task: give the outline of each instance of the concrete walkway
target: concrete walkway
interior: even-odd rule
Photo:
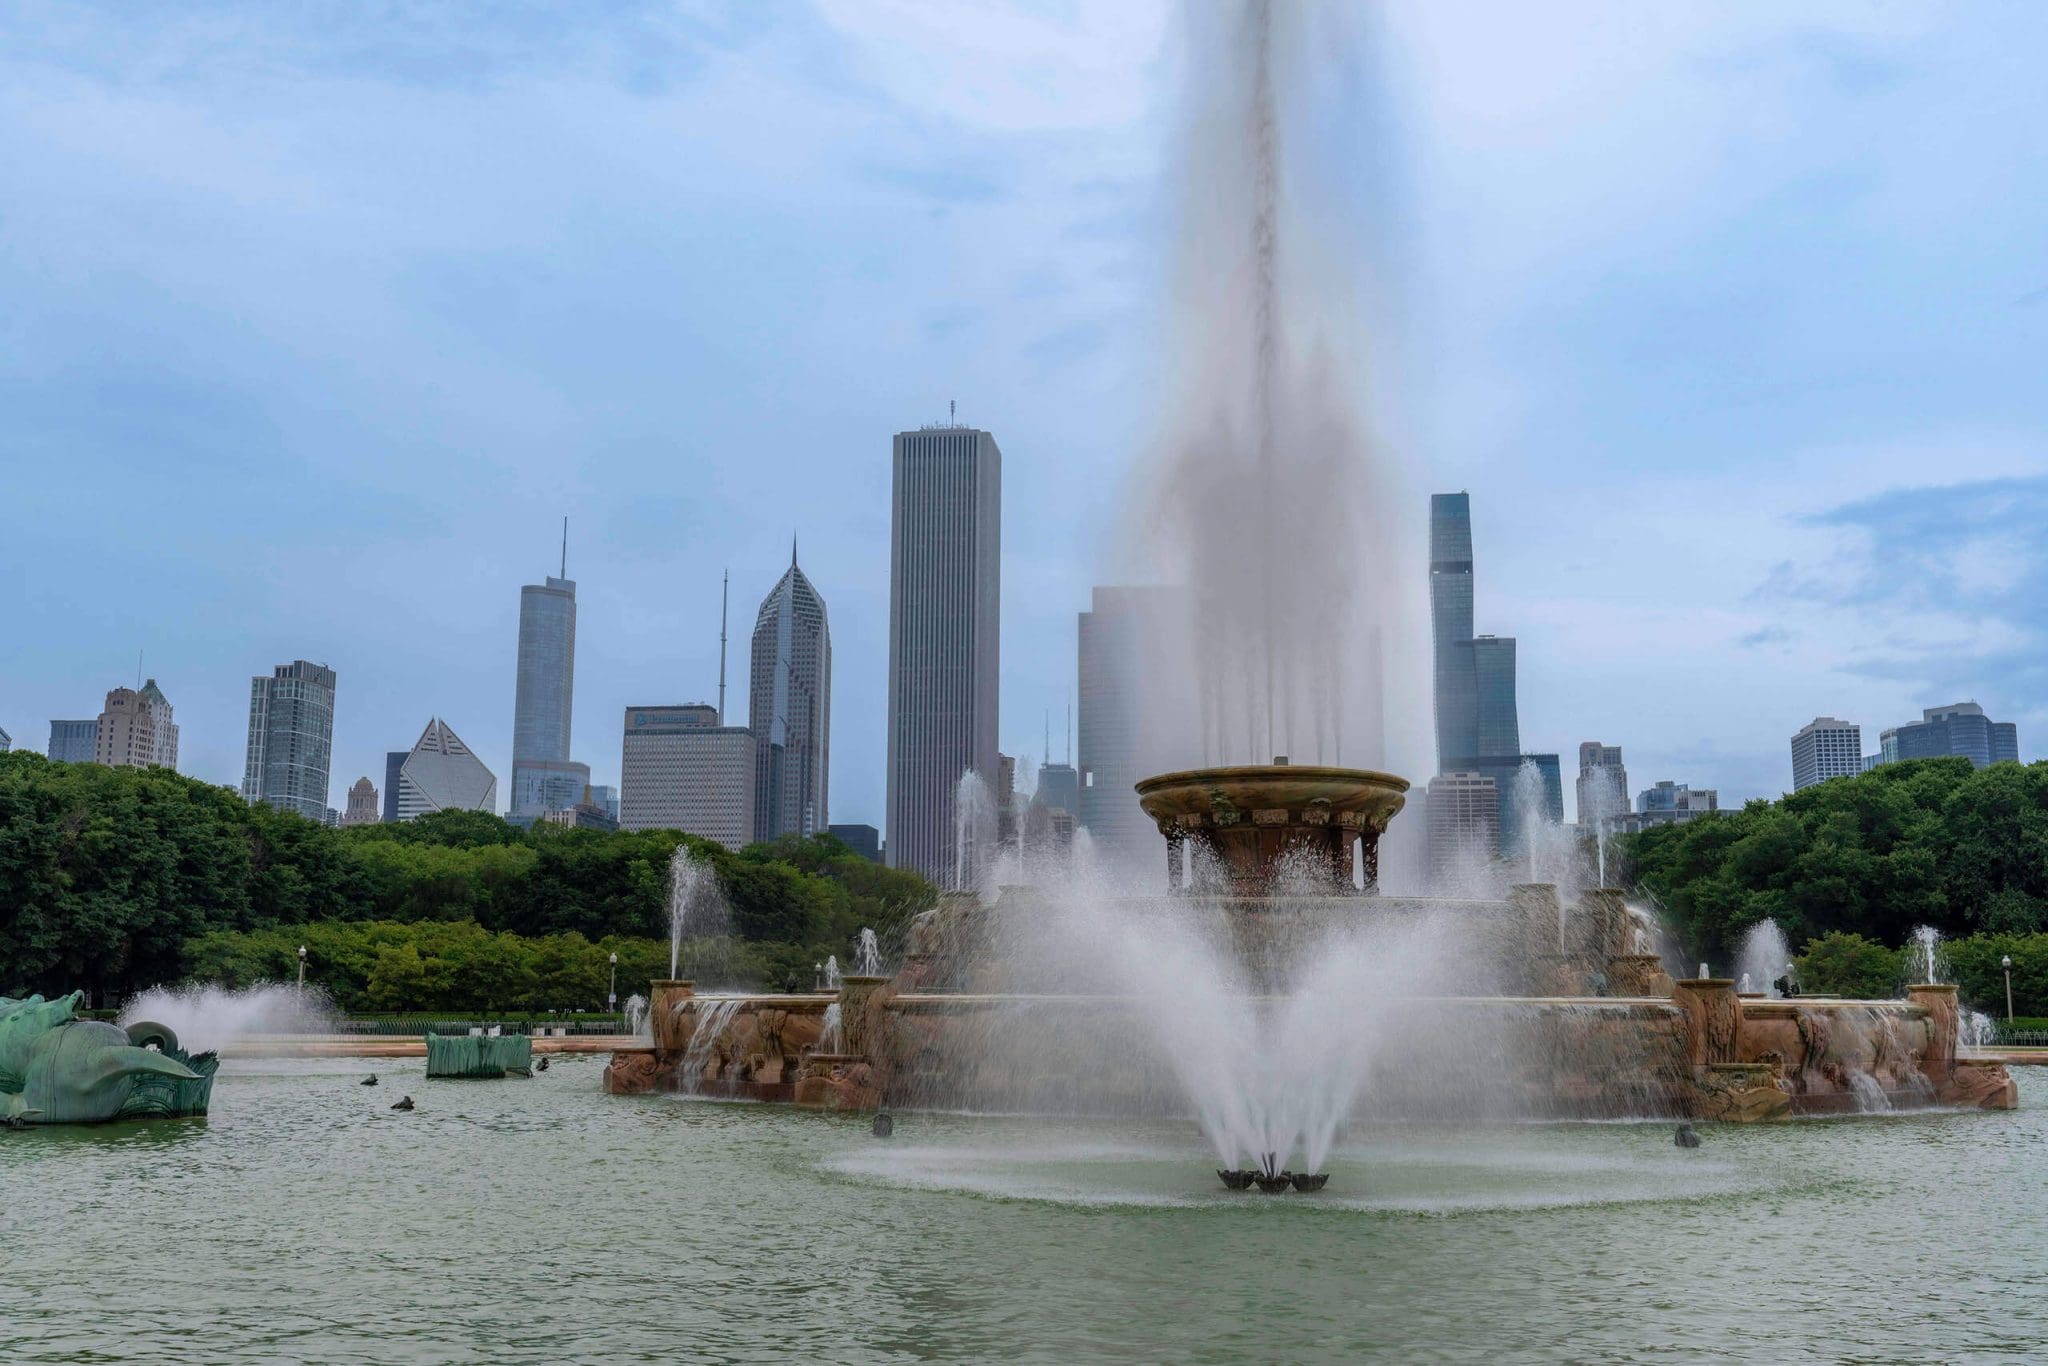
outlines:
[[[286,1035],[278,1036],[250,1036],[220,1049],[223,1057],[239,1059],[258,1058],[413,1058],[425,1056],[426,1046],[421,1035]],[[533,1036],[532,1051],[536,1054],[600,1054],[653,1047],[647,1039],[630,1036],[602,1035]]]

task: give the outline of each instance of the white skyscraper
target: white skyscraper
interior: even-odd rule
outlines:
[[[397,769],[396,819],[406,821],[436,810],[457,809],[495,811],[497,803],[496,778],[439,717],[432,719]]]
[[[951,880],[955,871],[954,796],[963,773],[973,769],[993,791],[998,779],[998,740],[1001,454],[990,432],[949,425],[899,433],[894,437],[886,850],[890,866],[914,869],[935,880]]]
[[[1794,734],[1790,741],[1793,767],[1793,790],[1797,791],[1833,777],[1855,775],[1864,770],[1859,725],[1830,717],[1818,717]]]
[[[752,640],[749,720],[755,746],[753,838],[764,842],[785,833],[808,835],[825,831],[828,821],[831,664],[830,628],[824,602],[797,564],[794,543],[789,568],[761,604]]]
[[[252,677],[243,796],[320,821],[326,817],[331,757],[336,676],[332,668],[298,659],[290,664],[276,666],[272,675]]]

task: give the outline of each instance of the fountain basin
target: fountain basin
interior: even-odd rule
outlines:
[[[1377,843],[1405,802],[1408,781],[1383,772],[1315,765],[1297,766],[1281,761],[1271,765],[1234,766],[1174,772],[1145,779],[1136,785],[1141,806],[1168,842],[1169,884],[1176,891],[1190,890],[1185,846],[1189,840],[1202,841],[1215,856],[1217,869],[1232,895],[1257,897],[1271,891],[1277,878],[1292,885],[1306,882],[1325,895],[1375,894],[1377,890]],[[1361,847],[1365,872],[1363,889],[1352,881],[1352,846]]]
[[[1218,1175],[1229,1189],[1239,1191],[1247,1189],[1258,1174],[1254,1171],[1249,1169],[1242,1170],[1218,1169]]]
[[[1261,1192],[1269,1194],[1279,1193],[1290,1188],[1294,1179],[1291,1173],[1283,1172],[1275,1175],[1269,1175],[1262,1173],[1255,1174],[1254,1180]]]
[[[1298,1191],[1306,1193],[1318,1192],[1325,1188],[1329,1180],[1328,1173],[1297,1173],[1292,1176],[1293,1187]]]

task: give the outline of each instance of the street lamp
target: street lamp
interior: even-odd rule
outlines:
[[[306,946],[302,944],[297,950],[298,962],[298,989],[302,994],[304,984],[308,950]]]
[[[618,960],[618,954],[614,951],[609,954],[610,972],[610,986],[608,994],[608,1010],[616,1011],[616,968]]]
[[[2011,980],[2012,960],[2009,954],[2002,956],[2002,966],[2004,974],[2008,1024],[2012,1022],[2014,1017]]]

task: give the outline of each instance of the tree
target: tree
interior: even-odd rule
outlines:
[[[1897,996],[1903,978],[1900,954],[1858,934],[1835,931],[1813,940],[1797,958],[1797,986],[1803,994],[1831,995],[1863,999],[1881,999]]]

